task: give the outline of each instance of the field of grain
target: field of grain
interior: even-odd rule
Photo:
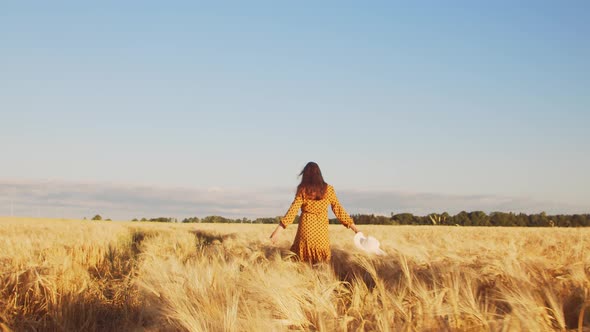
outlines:
[[[330,226],[333,255],[332,265],[311,266],[296,261],[288,250],[297,226],[288,227],[275,247],[267,240],[275,225],[217,224],[173,224],[73,221],[14,218],[0,218],[0,331],[291,331],[304,330],[333,331],[537,331],[590,330],[590,229],[474,228],[435,226],[359,226],[360,230],[379,239],[388,256],[382,257],[364,255],[353,246],[351,231],[339,226]]]

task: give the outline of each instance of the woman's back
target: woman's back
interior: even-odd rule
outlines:
[[[336,196],[333,186],[327,185],[326,191],[324,195],[321,199],[307,199],[304,194],[302,203],[301,208],[302,213],[309,213],[319,215],[324,215],[328,218],[328,206],[331,206],[334,213],[345,225],[351,223],[352,221],[348,215],[349,214],[342,213],[344,210],[340,204]]]

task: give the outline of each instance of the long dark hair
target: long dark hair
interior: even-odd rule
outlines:
[[[301,172],[300,175],[302,178],[300,183],[297,188],[297,194],[315,200],[319,200],[323,198],[326,192],[327,188],[327,184],[324,180],[320,169],[317,163],[313,162],[308,162]]]

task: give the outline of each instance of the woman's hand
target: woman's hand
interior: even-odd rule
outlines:
[[[350,227],[350,229],[354,231],[355,233],[355,234],[359,232],[359,231],[355,224],[352,224]]]
[[[277,226],[277,227],[273,232],[270,237],[271,242],[274,244],[276,244],[280,231],[281,233],[282,228],[281,226]]]

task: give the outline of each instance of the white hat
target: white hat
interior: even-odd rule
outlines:
[[[364,251],[369,253],[373,253],[379,255],[385,255],[385,252],[379,248],[380,244],[378,240],[371,236],[365,237],[362,232],[357,232],[354,237],[354,242],[356,247]]]

